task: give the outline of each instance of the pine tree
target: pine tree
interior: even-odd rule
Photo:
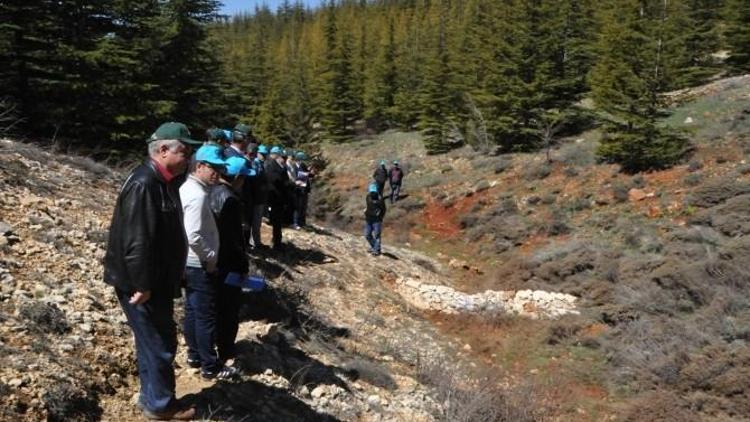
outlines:
[[[686,153],[687,140],[667,128],[659,125],[657,118],[660,111],[659,90],[666,85],[665,78],[669,73],[665,58],[671,57],[669,33],[664,25],[669,17],[669,6],[666,0],[654,1],[645,6],[636,0],[609,1],[602,12],[602,30],[598,46],[599,58],[591,74],[592,93],[597,107],[608,114],[609,123],[597,153],[606,160],[620,163],[625,171],[638,171],[646,169],[667,167],[675,163]]]
[[[380,43],[376,61],[370,69],[370,73],[365,91],[365,117],[372,122],[373,126],[380,129],[390,127],[395,123],[394,110],[397,81],[396,56],[395,30],[393,20],[389,19],[384,42]]]
[[[728,46],[730,50],[730,56],[727,61],[735,70],[745,72],[750,71],[750,3],[745,0],[726,0],[726,28],[725,35]]]

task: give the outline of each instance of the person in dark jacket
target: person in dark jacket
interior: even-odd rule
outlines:
[[[282,228],[284,223],[285,211],[289,201],[289,193],[292,189],[288,175],[285,160],[282,155],[281,147],[275,146],[270,151],[270,159],[265,162],[265,171],[268,189],[268,197],[270,208],[270,220],[272,227],[272,239],[273,249],[279,251],[283,249],[282,240]]]
[[[184,124],[171,122],[160,126],[148,140],[149,159],[130,173],[120,190],[111,221],[108,244],[104,262],[104,281],[114,287],[116,295],[134,335],[140,383],[139,406],[147,418],[189,420],[195,416],[195,408],[185,406],[176,399],[173,363],[177,346],[173,299],[178,293],[185,266],[188,248],[182,221],[182,208],[174,179],[186,170],[191,145],[201,143],[190,139],[190,133]]]
[[[252,249],[260,250],[266,246],[262,243],[261,232],[262,219],[268,207],[268,183],[265,172],[265,164],[269,151],[266,145],[261,144],[257,147],[257,151],[251,165],[256,175],[246,179],[245,184],[249,185],[248,190],[252,199],[252,206],[250,210],[246,210],[249,217],[251,234],[249,240]]]
[[[293,228],[299,230],[306,226],[306,219],[309,195],[311,191],[311,187],[313,174],[305,161],[307,157],[304,152],[299,151],[295,153],[294,162],[294,200],[293,223]]]
[[[381,160],[378,166],[375,170],[372,176],[378,190],[378,192],[382,197],[383,193],[385,184],[388,178],[388,173],[386,167],[386,162],[383,160]]]
[[[390,196],[390,200],[391,204],[392,204],[399,199],[400,191],[404,174],[397,160],[394,160],[391,167],[389,171],[389,183],[391,191]]]
[[[224,149],[224,156],[227,158],[235,156],[240,157],[244,157],[246,147],[252,135],[250,126],[246,124],[238,123],[231,132],[230,145]]]
[[[381,244],[382,224],[386,211],[386,206],[384,198],[378,191],[378,187],[375,183],[371,183],[368,188],[368,193],[366,198],[365,221],[366,219],[365,232],[365,237],[368,242],[370,247],[368,252],[375,256],[381,255]]]
[[[217,299],[217,320],[216,343],[219,360],[225,362],[236,357],[235,342],[239,324],[239,311],[242,293],[241,287],[224,283],[230,273],[238,273],[244,278],[248,276],[248,260],[246,252],[246,242],[242,232],[243,222],[243,204],[239,194],[242,190],[246,177],[254,176],[254,171],[249,167],[249,163],[246,159],[238,157],[231,157],[226,160],[227,164],[226,173],[221,175],[219,183],[210,191],[210,207],[217,224],[220,242],[217,269],[218,294]]]

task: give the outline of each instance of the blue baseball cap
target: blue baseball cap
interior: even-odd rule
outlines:
[[[227,163],[223,157],[223,152],[222,148],[216,145],[208,144],[200,147],[197,151],[195,155],[195,161],[207,163],[213,165],[226,167]]]
[[[378,192],[378,188],[376,184],[374,183],[370,183],[368,187],[368,193],[376,193]]]
[[[381,166],[385,166],[386,165],[386,161],[385,160],[381,160],[380,163]]]
[[[262,144],[258,146],[258,148],[257,152],[261,154],[267,155],[269,152],[269,150],[267,146],[263,144]]]
[[[295,157],[296,159],[301,161],[306,159],[306,156],[304,152],[300,151],[298,151],[295,155]]]
[[[247,176],[255,176],[256,174],[254,169],[250,168],[248,160],[242,157],[234,156],[227,159],[226,160],[227,167],[226,172],[227,175],[234,176],[240,175]]]
[[[276,154],[280,155],[282,154],[282,150],[279,146],[275,146],[271,148],[270,153],[271,154]]]

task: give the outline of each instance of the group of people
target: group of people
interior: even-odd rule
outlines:
[[[239,124],[229,131],[218,129],[208,130],[206,142],[194,140],[185,124],[170,122],[160,126],[147,141],[149,158],[130,173],[120,190],[113,214],[104,264],[104,281],[112,285],[134,335],[140,383],[138,406],[147,418],[161,420],[191,420],[195,415],[195,408],[176,400],[173,364],[177,347],[173,300],[185,289],[185,313],[183,328],[187,349],[187,365],[196,368],[205,379],[230,379],[239,371],[229,363],[236,356],[235,341],[238,329],[241,288],[235,279],[247,277],[250,271],[248,252],[264,249],[260,229],[263,216],[267,213],[273,229],[272,246],[274,250],[282,250],[282,227],[288,223],[298,230],[305,226],[307,201],[314,172],[307,166],[305,153],[291,152],[279,146],[269,147],[255,143],[249,125]]]

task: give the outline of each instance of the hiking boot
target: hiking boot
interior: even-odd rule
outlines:
[[[175,407],[174,409],[167,410],[163,412],[153,412],[143,408],[143,414],[147,419],[154,420],[176,420],[183,421],[193,420],[196,414],[196,411],[194,407],[189,407],[179,408]]]

